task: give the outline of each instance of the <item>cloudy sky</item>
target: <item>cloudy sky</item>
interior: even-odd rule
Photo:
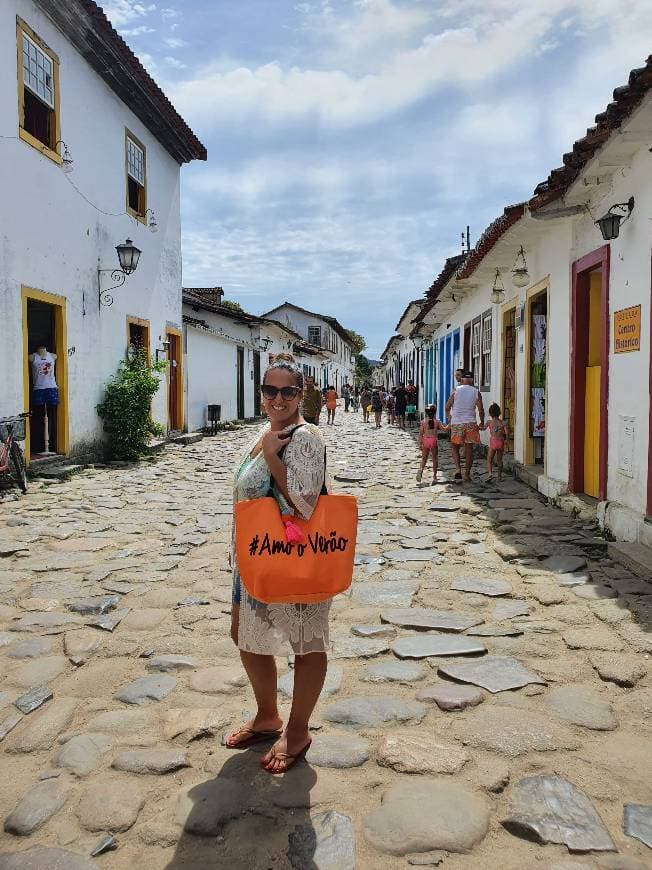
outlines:
[[[286,299],[333,316],[366,336],[371,357],[381,352],[408,300],[421,296],[438,273],[445,257],[460,251],[460,232],[470,223],[472,242],[505,205],[527,198],[609,101],[613,88],[626,82],[629,69],[640,66],[652,48],[652,21],[648,0],[249,0],[165,0],[161,3],[107,0],[104,10],[208,148],[208,164],[195,163],[183,169],[183,229],[184,285],[218,286],[252,313],[261,313]]]

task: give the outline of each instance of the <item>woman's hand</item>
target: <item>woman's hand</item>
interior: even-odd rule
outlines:
[[[262,438],[261,446],[265,459],[277,456],[283,447],[289,443],[290,437],[290,433],[276,432],[270,430]]]

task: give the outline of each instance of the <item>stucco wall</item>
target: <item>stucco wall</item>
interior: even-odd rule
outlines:
[[[70,448],[101,439],[101,424],[95,411],[105,383],[124,356],[127,343],[127,314],[149,320],[152,356],[167,325],[181,327],[181,284],[179,166],[30,0],[11,0],[0,5],[0,112],[2,136],[18,136],[16,48],[16,14],[23,18],[60,58],[61,134],[75,162],[69,179],[58,165],[29,145],[16,139],[0,139],[3,195],[0,199],[0,367],[4,375],[0,389],[0,414],[23,410],[23,361],[21,285],[66,297],[67,314],[67,348],[56,348],[60,356],[68,354]],[[147,150],[147,205],[155,210],[159,230],[156,235],[125,213],[125,126],[144,144]],[[98,258],[102,267],[115,268],[118,264],[115,246],[128,237],[143,251],[138,269],[115,294],[113,307],[98,309]],[[167,424],[167,396],[164,384],[152,404],[153,415],[160,423]],[[111,276],[102,275],[104,287]]]

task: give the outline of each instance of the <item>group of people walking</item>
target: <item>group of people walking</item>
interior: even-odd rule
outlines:
[[[387,412],[387,423],[403,429],[417,425],[418,394],[417,388],[411,380],[407,385],[402,383],[397,387],[388,390],[380,386],[363,385],[360,395],[363,417],[363,422],[370,422],[371,413],[373,413],[376,428],[381,428],[383,411]]]

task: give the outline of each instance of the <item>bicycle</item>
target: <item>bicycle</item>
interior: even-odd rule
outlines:
[[[27,493],[27,471],[24,457],[18,441],[25,439],[26,419],[30,416],[30,412],[11,417],[0,419],[0,474],[9,474],[23,493]]]

